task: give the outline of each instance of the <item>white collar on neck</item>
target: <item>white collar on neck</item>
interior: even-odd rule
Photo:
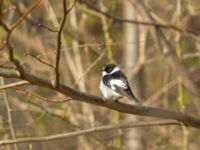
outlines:
[[[111,72],[107,74],[112,74],[120,70],[120,68],[116,67],[115,67],[112,72]]]
[[[120,70],[120,68],[119,67],[115,67],[112,72],[108,73],[107,74],[104,70],[102,74],[103,76],[112,74]]]

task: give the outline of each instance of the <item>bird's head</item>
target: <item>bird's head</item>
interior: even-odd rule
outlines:
[[[104,67],[103,68],[103,75],[115,73],[114,72],[121,70],[114,64],[109,64]]]

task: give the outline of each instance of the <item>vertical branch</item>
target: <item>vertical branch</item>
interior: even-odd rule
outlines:
[[[56,59],[54,68],[55,74],[54,85],[52,86],[57,87],[59,84],[59,77],[60,79],[59,70],[60,54],[61,50],[62,40],[61,42],[63,28],[65,23],[66,19],[68,13],[66,4],[66,0],[63,0],[63,15],[61,23],[59,28],[57,40],[57,44]]]
[[[178,84],[178,99],[179,107],[180,111],[184,112],[185,111],[184,94],[184,90],[182,80],[179,74],[177,78]],[[177,25],[180,24],[180,20],[182,9],[182,0],[177,0],[176,13],[176,23]],[[176,50],[177,56],[180,60],[181,56],[181,47],[180,38],[181,36],[179,32],[176,33],[176,39],[175,37],[176,43]],[[182,126],[183,142],[183,149],[186,150],[188,149],[188,132],[187,128],[183,127]]]
[[[68,10],[67,7],[66,0],[63,0],[63,15],[60,25],[58,32],[57,42],[57,46],[56,57],[54,69],[55,74],[55,78],[53,83],[53,87],[57,87],[59,85],[59,81],[60,77],[59,70],[60,57],[61,53],[62,39],[62,33],[65,23],[68,13],[72,10],[76,3],[76,0]]]
[[[103,15],[101,15],[101,19],[103,27],[103,29],[105,40],[107,44],[106,47],[107,45],[108,56],[107,54],[109,62],[110,63],[111,63],[115,60],[113,58],[112,45],[111,47],[112,40],[111,38],[108,29],[109,31],[108,23],[106,17]],[[106,9],[102,1],[100,1],[100,7],[102,11],[106,11],[104,10]]]
[[[7,112],[8,122],[10,130],[11,138],[14,140],[16,140],[15,130],[14,129],[12,120],[12,116],[11,111],[12,111],[8,101],[8,98],[5,90],[2,90],[3,95],[3,99],[4,99]],[[0,78],[0,82],[2,82],[0,84],[3,85],[4,85],[4,80],[1,76]],[[14,150],[18,150],[17,144],[14,144]]]
[[[178,94],[179,94],[178,98],[179,106],[181,111],[184,111],[185,108],[183,98],[183,86],[182,81],[180,76],[178,74]],[[178,58],[182,57],[181,56],[181,50],[180,39],[180,35],[181,37],[180,32],[179,34],[177,31],[175,40],[176,42],[176,53]],[[179,24],[180,20],[181,10],[181,0],[177,0],[176,13],[176,24]]]
[[[3,4],[3,0],[0,0],[0,22],[2,19],[3,15],[2,10]]]
[[[73,76],[73,78],[75,78],[76,80],[75,64],[70,53],[67,49],[68,46],[67,45],[66,41],[64,39],[65,37],[63,33],[62,34],[62,46],[65,51],[61,51],[62,55],[62,56],[64,59],[62,60],[64,65],[60,65],[61,69],[62,70],[64,70],[69,69],[67,68],[66,68],[68,65],[70,72],[71,70],[71,72]],[[48,13],[46,14],[48,14],[48,18],[52,24],[54,28],[58,28],[59,24],[59,22],[55,12],[51,4],[48,0],[47,0],[45,1],[44,2],[45,9]],[[63,79],[63,81],[64,83],[69,82],[69,78],[70,78],[69,76],[65,76]],[[67,66],[66,65],[67,63]]]
[[[74,2],[72,6],[68,9],[67,10],[66,4],[66,0],[63,0],[63,17],[59,28],[57,41],[57,45],[56,60],[54,68],[55,74],[55,79],[53,84],[55,85],[52,85],[56,88],[58,88],[59,84],[59,65],[61,49],[62,41],[65,41],[62,39],[63,37],[62,33],[63,29],[66,19],[66,18],[68,14],[72,9],[75,5],[76,4],[76,0]],[[86,148],[87,149],[91,149],[89,144],[88,143],[84,138],[80,137],[81,142],[82,146]],[[77,40],[76,42],[75,40],[73,44],[74,48],[77,48],[78,44]],[[79,75],[77,75],[77,71],[75,69],[75,76],[73,77],[78,76],[79,78]],[[77,64],[77,61],[81,62],[79,58],[75,60]],[[83,83],[82,89],[85,90],[84,84]],[[73,69],[78,68],[74,66],[76,65],[75,64],[72,65],[74,65]],[[72,118],[77,121],[79,121],[75,119],[77,118]],[[80,65],[79,63],[77,66]],[[80,77],[82,75],[81,73]],[[77,57],[77,54],[76,55]],[[69,62],[69,59],[68,60]],[[72,72],[73,74],[73,71]]]

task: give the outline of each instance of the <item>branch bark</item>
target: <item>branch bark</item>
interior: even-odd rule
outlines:
[[[70,7],[67,11],[66,0],[63,0],[63,17],[61,22],[60,25],[58,33],[57,44],[56,59],[54,68],[55,74],[55,78],[54,85],[55,87],[58,86],[59,82],[60,75],[59,74],[59,69],[60,57],[61,53],[62,39],[62,33],[65,23],[68,13],[70,12],[75,5],[76,4],[76,0],[74,3],[71,8]]]

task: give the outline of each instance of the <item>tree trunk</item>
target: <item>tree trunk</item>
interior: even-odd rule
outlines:
[[[133,91],[137,98],[138,97],[140,96],[140,80],[137,76],[134,81],[134,82],[130,80],[131,78],[132,79],[130,70],[132,70],[136,64],[138,60],[139,46],[139,29],[138,25],[130,24],[126,23],[125,25],[124,23],[124,35],[125,43],[126,43],[124,47],[125,51],[125,63],[126,73],[129,79],[129,81]],[[135,128],[136,129],[129,129],[126,133],[125,149],[131,150],[132,149],[137,150],[141,150],[142,149],[141,138],[141,134],[139,129]],[[131,19],[136,20],[136,12],[133,7],[129,1],[124,1],[123,4],[123,9],[124,7],[123,14],[125,19]],[[132,116],[128,116],[127,115],[126,120],[136,121],[139,119],[136,117]]]

